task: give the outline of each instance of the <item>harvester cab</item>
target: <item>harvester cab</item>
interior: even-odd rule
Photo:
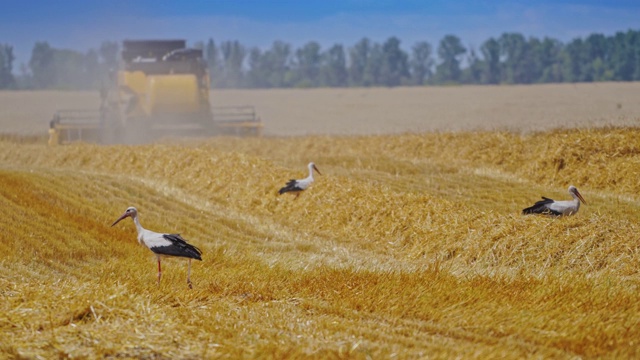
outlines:
[[[72,110],[58,110],[50,122],[49,143],[53,145],[79,141],[105,143],[136,143],[145,142],[165,136],[206,136],[222,134],[247,135],[262,135],[263,124],[252,106],[211,107],[209,102],[210,82],[209,74],[200,49],[187,48],[185,40],[124,40],[119,69],[110,73],[108,84],[100,89],[101,104],[99,109]]]

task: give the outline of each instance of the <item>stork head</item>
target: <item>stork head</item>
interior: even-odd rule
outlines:
[[[571,195],[575,198],[579,199],[580,201],[586,205],[587,204],[586,202],[575,186],[570,186],[568,190]]]
[[[137,209],[134,207],[130,207],[126,209],[126,211],[110,226],[113,226],[117,224],[119,222],[127,217],[135,218],[137,215]]]
[[[322,175],[318,168],[316,166],[314,162],[310,162],[308,166],[309,167],[309,171],[311,174],[314,169],[319,175]]]

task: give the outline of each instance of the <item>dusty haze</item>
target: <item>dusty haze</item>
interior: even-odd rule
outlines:
[[[520,86],[478,86],[319,89],[214,90],[210,93],[213,106],[237,105],[254,105],[265,123],[265,134],[275,136],[306,135],[310,134],[355,135],[435,131],[481,130],[507,130],[521,132],[547,130],[552,128],[615,125],[637,125],[640,121],[640,83],[591,83],[587,84],[555,84]],[[97,109],[100,100],[96,92],[36,91],[0,92],[0,116],[1,132],[28,135],[46,134],[51,117],[56,109],[81,108]]]

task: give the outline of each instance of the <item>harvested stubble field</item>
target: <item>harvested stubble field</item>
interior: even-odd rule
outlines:
[[[250,138],[174,139],[138,146],[80,144],[50,148],[40,137],[8,136],[0,138],[0,240],[0,352],[10,358],[95,357],[118,358],[299,358],[637,358],[640,354],[640,254],[638,221],[640,213],[640,128],[607,126],[622,120],[633,126],[639,114],[615,115],[639,104],[623,99],[598,121],[584,114],[582,124],[567,104],[567,122],[576,128],[532,132],[534,119],[522,113],[510,132],[493,130],[365,135],[358,128],[342,137],[309,124],[313,136]],[[134,226],[129,220],[110,228],[111,223],[131,204],[138,208],[143,226],[156,231],[178,232],[203,250],[203,262],[193,263],[193,291],[186,287],[186,261],[171,258],[163,263],[163,283],[156,286],[154,255],[136,243]],[[569,184],[576,185],[589,203],[575,216],[566,218],[524,217],[519,212],[543,195],[565,199]],[[313,159],[324,174],[298,199],[275,194],[288,178],[305,176],[305,164]],[[334,90],[336,100],[343,93],[405,93],[412,89]],[[481,93],[488,98],[508,92],[540,90],[525,87],[487,88]],[[308,103],[311,90],[288,91],[292,115],[298,113],[296,95]],[[372,132],[393,132],[394,118],[371,124]],[[288,134],[275,117],[266,124],[271,134]],[[540,126],[545,130],[565,120],[557,109],[548,109],[554,123]],[[464,126],[466,119],[441,115],[453,129]],[[553,98],[570,87],[546,86]],[[334,115],[345,119],[363,116],[356,107],[351,114]],[[344,109],[344,102],[331,103],[326,95],[324,106]],[[637,84],[604,84],[612,89]],[[544,108],[535,99],[526,108]],[[454,97],[456,88],[440,88]],[[399,109],[400,116],[409,116],[409,109]],[[462,94],[481,88],[459,88]]]

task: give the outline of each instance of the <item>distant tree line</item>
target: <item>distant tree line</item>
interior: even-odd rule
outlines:
[[[609,36],[594,34],[565,43],[551,38],[526,37],[518,33],[505,33],[496,39],[492,37],[482,43],[479,48],[465,47],[459,37],[446,34],[435,47],[425,41],[416,42],[406,52],[398,38],[392,36],[381,44],[365,37],[350,47],[337,44],[324,49],[318,42],[311,41],[298,48],[277,40],[267,49],[243,46],[239,41],[224,41],[216,44],[213,39],[195,44],[203,50],[205,60],[210,72],[212,86],[218,88],[252,88],[410,86],[449,84],[517,84],[606,81],[640,81],[640,31],[630,30]],[[0,43],[0,89],[97,89],[109,68],[117,68],[119,48],[117,43],[106,41],[97,49],[82,53],[72,50],[52,48],[47,42],[38,42],[34,45],[29,63],[20,66],[19,73],[14,76],[13,65],[15,58],[12,45]]]
[[[12,73],[12,65],[15,57],[13,53],[13,46],[5,44],[0,44],[0,89],[11,89],[16,87],[15,79]]]

